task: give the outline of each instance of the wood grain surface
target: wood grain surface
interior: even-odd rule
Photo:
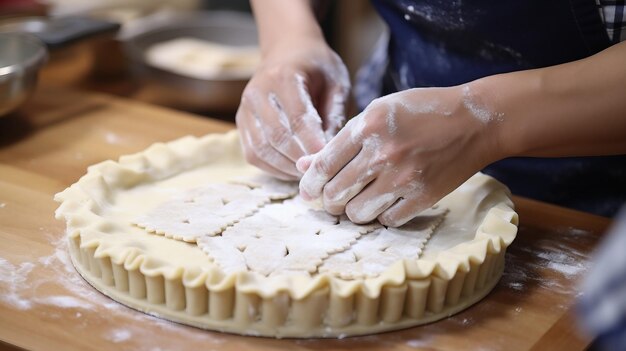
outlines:
[[[356,349],[379,350],[584,350],[590,342],[576,327],[574,306],[578,285],[592,258],[591,253],[609,224],[608,219],[521,198],[515,198],[521,224],[518,237],[509,250],[503,279],[483,301],[452,317],[429,325],[371,336],[329,340],[280,340],[230,335],[182,326],[143,314],[118,304],[98,293],[80,278],[68,262],[63,239],[65,224],[54,219],[53,213],[57,205],[51,200],[54,194],[76,181],[91,164],[141,150],[155,142],[171,140],[188,134],[199,135],[233,129],[233,125],[104,95],[42,89],[20,114],[0,121],[0,347],[33,350],[339,350]]]

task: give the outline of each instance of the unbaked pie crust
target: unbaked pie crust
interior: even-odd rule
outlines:
[[[107,161],[89,167],[86,175],[54,198],[61,204],[55,215],[66,221],[72,261],[78,272],[99,291],[128,306],[166,319],[202,328],[233,333],[277,337],[338,337],[376,333],[429,323],[459,312],[483,298],[497,283],[503,272],[505,250],[516,236],[518,219],[507,188],[487,175],[477,174],[434,206],[447,212],[442,221],[438,222],[419,259],[402,259],[390,264],[375,274],[343,277],[329,269],[315,269],[304,274],[275,270],[265,275],[253,270],[234,271],[221,268],[217,260],[198,246],[195,239],[173,238],[155,229],[147,230],[133,223],[177,195],[209,184],[226,184],[238,179],[258,176],[261,172],[245,163],[236,131],[224,134],[212,134],[200,138],[186,137],[165,144],[158,143],[139,153],[120,157],[119,162]],[[276,199],[274,194],[272,199],[259,202],[259,209],[246,212],[242,218],[231,218],[221,229],[235,228]],[[362,241],[370,230],[359,234]],[[354,248],[355,239],[348,245]]]

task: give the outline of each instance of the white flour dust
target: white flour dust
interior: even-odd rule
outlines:
[[[37,297],[32,300],[36,303],[64,308],[77,308],[89,310],[89,309],[93,309],[93,305],[80,299],[70,296],[50,296],[46,297]]]
[[[422,348],[431,346],[431,340],[429,339],[413,339],[406,342],[406,346],[417,349],[422,349]]]
[[[528,246],[518,245],[507,251],[505,273],[502,279],[502,284],[515,291],[524,292],[532,286],[538,286],[557,294],[572,295],[578,294],[575,284],[572,289],[572,281],[581,278],[591,266],[591,259],[589,255],[577,249],[577,245],[592,238],[591,233],[577,229],[569,228],[569,230],[559,232],[559,238],[542,239]]]
[[[132,333],[129,330],[125,329],[113,329],[107,335],[108,338],[115,343],[120,343],[128,340],[132,337]]]
[[[347,188],[335,194],[331,194],[328,199],[331,202],[335,204],[340,204],[344,205],[351,199],[355,196],[362,190],[364,186],[363,180],[362,178],[366,175],[362,175],[355,183],[351,185]]]
[[[306,152],[306,148],[300,139],[300,138],[295,135],[291,127],[288,116],[284,109],[280,103],[278,98],[276,94],[271,93],[268,96],[268,100],[271,107],[275,110],[278,115],[279,122],[280,122],[287,132],[284,136],[284,139],[278,143],[277,148],[280,150],[286,146],[289,142],[289,140],[293,140],[303,152]]]
[[[463,99],[463,103],[465,107],[472,115],[483,123],[487,123],[496,120],[500,121],[504,119],[504,114],[500,112],[494,112],[490,110],[483,104],[477,101],[476,102],[476,98],[471,91],[469,85],[465,85],[462,89]]]
[[[6,203],[0,203],[0,209],[5,208],[6,207]]]
[[[352,219],[358,221],[364,222],[369,221],[375,218],[372,214],[379,212],[383,208],[389,206],[390,203],[396,199],[395,194],[391,193],[384,193],[373,198],[365,202],[357,211]]]
[[[337,54],[333,52],[334,60],[334,64],[330,64],[326,61],[320,61],[314,60],[313,63],[322,69],[327,78],[335,84],[334,93],[332,96],[331,104],[326,117],[326,129],[324,132],[327,142],[331,140],[335,133],[345,122],[345,109],[351,86],[349,73],[341,58]],[[307,90],[304,99],[311,100]]]
[[[345,116],[346,94],[342,93],[334,93],[332,99],[331,106],[327,117],[326,115],[327,121],[326,130],[324,131],[326,138],[326,142],[330,141],[336,132],[341,128],[345,121]]]
[[[352,142],[355,143],[359,141],[363,136],[363,132],[367,124],[365,120],[365,113],[367,112],[367,108],[366,110],[362,112],[358,115],[353,118],[347,123],[345,128],[350,132],[350,137]]]
[[[441,106],[440,102],[436,100],[431,100],[427,102],[415,101],[407,100],[407,94],[420,94],[421,91],[426,89],[421,88],[415,88],[392,94],[376,99],[368,106],[364,112],[377,106],[383,105],[387,111],[385,118],[386,118],[387,130],[390,135],[394,135],[398,128],[397,123],[398,114],[401,112],[407,113],[414,117],[419,117],[422,115],[434,115],[451,116],[452,112]]]
[[[286,114],[279,102],[278,99],[277,95],[273,93],[269,93],[268,98],[268,100],[270,104],[274,109],[277,113],[279,118],[279,121],[283,127],[290,131],[291,131],[290,123]]]
[[[398,128],[396,118],[396,112],[395,105],[393,104],[389,104],[388,109],[387,115],[386,116],[387,130],[390,135],[394,135],[396,132]]]
[[[305,113],[302,117],[307,123],[312,124],[318,124],[321,128],[322,120],[314,106],[306,85],[304,76],[297,74],[295,76],[298,93],[301,101],[305,107]],[[325,136],[323,134],[319,136],[321,140],[325,140]],[[319,131],[322,132],[320,127]]]
[[[106,297],[87,284],[74,269],[69,258],[67,243],[65,237],[57,238],[45,233],[41,227],[42,235],[46,235],[53,248],[53,252],[36,260],[20,262],[11,262],[0,256],[0,303],[10,308],[32,314],[45,321],[55,320],[65,318],[58,310],[70,310],[75,319],[62,321],[70,333],[85,333],[85,328],[93,324],[99,330],[110,327],[101,337],[113,343],[126,344],[125,349],[131,348],[135,350],[173,350],[180,349],[180,342],[185,340],[206,345],[207,349],[219,349],[224,340],[222,336],[180,325],[132,310]],[[162,334],[168,334],[167,338],[154,338],[155,328]],[[55,295],[49,295],[49,291],[55,291]],[[99,335],[89,335],[94,338]]]
[[[104,131],[104,140],[105,140],[107,144],[109,144],[113,145],[122,143],[123,139],[117,134],[113,132],[106,131],[105,133]]]
[[[322,162],[320,158],[320,153],[311,156],[313,160],[308,170],[304,174],[300,182],[299,186],[300,190],[305,192],[313,200],[318,198],[322,195],[321,193],[324,186],[329,180],[328,175],[316,168],[316,162]]]
[[[3,293],[0,295],[0,299],[3,303],[11,305],[18,309],[24,310],[30,308],[32,304],[28,299],[24,299],[20,294],[19,287],[25,283],[29,274],[35,266],[33,263],[25,262],[15,265],[0,257],[0,284],[3,288]]]
[[[417,21],[430,23],[446,31],[460,30],[464,28],[468,20],[470,23],[473,18],[473,14],[464,13],[461,6],[462,0],[455,1],[445,1],[450,6],[434,6],[427,4],[417,3],[407,6],[404,18],[408,20],[413,16]]]

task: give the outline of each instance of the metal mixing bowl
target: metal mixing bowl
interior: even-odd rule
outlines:
[[[198,112],[217,112],[234,114],[239,104],[242,92],[249,78],[217,77],[213,79],[203,79],[188,77],[152,66],[146,62],[145,53],[152,45],[169,40],[182,37],[190,37],[232,46],[254,46],[258,45],[256,25],[253,18],[249,15],[237,13],[216,11],[212,12],[186,13],[174,15],[155,26],[124,40],[125,47],[130,59],[132,71],[138,76],[143,83],[142,89],[146,95],[151,96],[153,101],[165,105],[186,110]]]
[[[34,90],[36,85],[39,69],[46,60],[47,56],[47,51],[45,45],[38,39],[30,34],[20,33],[0,33],[0,117],[8,114],[25,102]]]

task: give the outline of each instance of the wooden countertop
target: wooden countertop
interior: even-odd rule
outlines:
[[[589,266],[590,255],[609,223],[608,219],[521,198],[515,198],[521,224],[517,239],[509,249],[504,277],[491,294],[478,304],[452,317],[430,325],[377,335],[336,340],[279,340],[222,334],[179,325],[148,316],[115,303],[98,293],[81,279],[68,262],[64,241],[64,223],[55,220],[53,214],[56,207],[51,196],[77,180],[91,164],[141,150],[154,142],[171,140],[188,134],[199,135],[233,129],[230,124],[103,95],[41,89],[20,115],[0,120],[0,267],[0,347],[33,350],[268,350],[330,350],[353,349],[384,350],[504,350],[584,350],[590,341],[576,329],[573,306],[578,283]]]

